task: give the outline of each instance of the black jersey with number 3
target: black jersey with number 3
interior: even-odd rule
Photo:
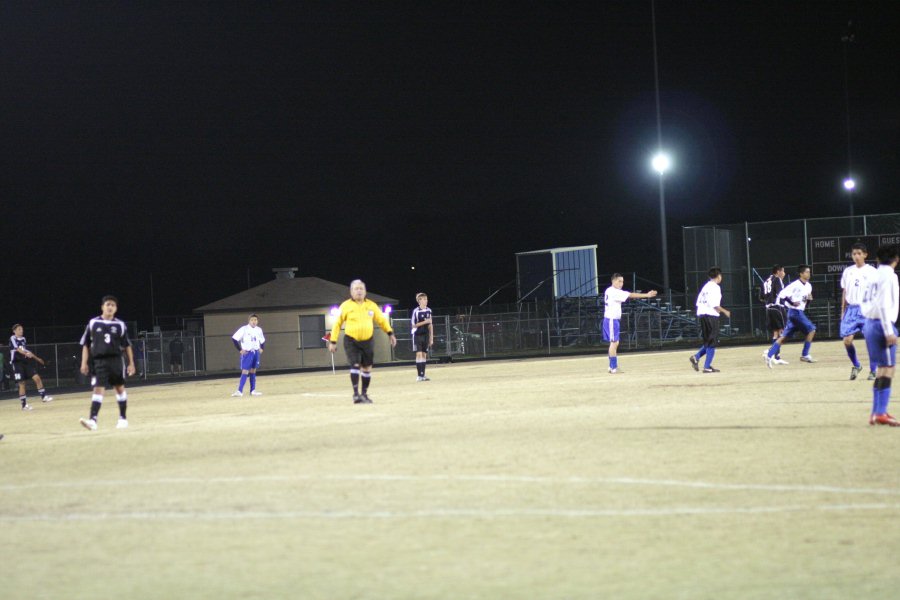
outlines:
[[[93,358],[120,356],[123,348],[130,346],[127,330],[125,323],[119,319],[105,320],[99,316],[90,320],[81,339],[80,345],[89,347]]]

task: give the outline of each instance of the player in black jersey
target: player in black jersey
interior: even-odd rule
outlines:
[[[766,306],[767,323],[771,336],[771,340],[774,344],[782,334],[787,322],[787,308],[778,302],[778,296],[785,287],[783,281],[785,274],[784,266],[776,263],[772,269],[772,273],[763,283],[761,289],[761,299]],[[788,365],[788,361],[781,359],[780,352],[773,357],[772,364]],[[764,359],[768,361],[768,348],[763,354]]]
[[[24,330],[22,324],[15,324],[12,328],[13,334],[10,339],[10,360],[18,387],[22,411],[33,410],[27,402],[26,385],[27,379],[33,379],[43,402],[50,402],[54,399],[47,394],[40,376],[37,372],[35,362],[44,365],[45,361],[33,353],[26,347],[27,341],[23,334]]]
[[[425,374],[428,350],[433,346],[432,310],[427,306],[428,300],[427,294],[419,293],[415,296],[419,306],[414,309],[411,315],[411,319],[413,342],[413,348],[416,354],[417,381],[429,381]]]
[[[118,430],[129,427],[126,417],[127,401],[127,393],[125,387],[125,374],[132,377],[136,372],[133,353],[125,324],[122,320],[115,318],[117,307],[117,299],[112,296],[104,296],[101,306],[102,314],[90,320],[81,339],[82,351],[81,373],[92,376],[91,382],[93,392],[89,418],[80,418],[81,425],[90,430],[97,430],[97,420],[106,387],[115,387],[120,416],[117,425]],[[123,350],[128,362],[126,369],[123,359]]]

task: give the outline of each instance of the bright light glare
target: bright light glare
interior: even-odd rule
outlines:
[[[391,314],[392,310],[392,306],[390,305],[384,305],[383,312],[385,314]]]
[[[843,185],[846,190],[850,191],[854,189],[856,185],[854,180],[852,178],[848,178],[844,180]]]
[[[668,155],[662,152],[660,152],[653,157],[652,161],[652,165],[653,169],[661,175],[667,171],[671,165],[671,161]]]
[[[340,308],[337,306],[332,306],[330,310],[330,313],[332,317],[336,317],[340,315]]]

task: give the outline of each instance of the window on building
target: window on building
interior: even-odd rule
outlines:
[[[300,329],[300,347],[304,349],[321,348],[325,348],[325,343],[322,339],[326,333],[325,328],[325,315],[303,315],[299,317]]]

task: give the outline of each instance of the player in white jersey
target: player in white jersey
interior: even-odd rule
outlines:
[[[866,320],[863,332],[870,358],[876,362],[876,376],[873,387],[873,406],[870,418],[870,425],[900,426],[900,421],[890,415],[887,411],[889,405],[892,379],[895,371],[898,331],[895,324],[900,312],[900,284],[895,270],[900,262],[900,249],[896,246],[880,247],[877,253],[879,265],[874,276],[869,280],[861,305],[861,311]]]
[[[804,312],[808,302],[812,301],[812,287],[809,282],[811,275],[811,268],[807,265],[798,265],[798,278],[784,288],[778,296],[779,303],[788,306],[788,323],[781,335],[772,345],[767,354],[766,364],[770,369],[774,363],[774,358],[780,351],[781,346],[785,340],[790,338],[795,331],[800,331],[806,334],[804,345],[800,358],[801,362],[812,363],[816,362],[809,353],[812,341],[815,335],[816,327],[808,318]]]
[[[260,363],[261,354],[264,350],[265,338],[262,330],[258,325],[258,318],[257,314],[251,314],[248,319],[248,324],[239,328],[232,336],[233,343],[240,354],[240,364],[241,374],[238,387],[232,394],[233,397],[242,397],[244,385],[250,379],[250,396],[259,396],[263,394],[256,390],[256,373]]]
[[[841,279],[842,297],[840,331],[847,354],[852,364],[850,380],[855,380],[862,369],[861,365],[857,358],[856,350],[853,344],[853,340],[856,333],[861,333],[866,319],[860,314],[860,305],[867,286],[867,282],[875,275],[876,269],[865,262],[868,254],[865,244],[856,243],[851,246],[851,254],[854,264],[844,270]],[[875,367],[870,358],[870,379],[875,379]]]
[[[617,350],[620,339],[620,322],[622,315],[622,304],[630,299],[646,299],[655,297],[657,293],[656,289],[646,293],[629,292],[623,289],[624,281],[623,275],[619,273],[614,273],[611,278],[611,284],[604,293],[604,315],[602,327],[604,341],[609,342],[608,356],[609,360],[609,373],[617,374]]]
[[[699,371],[699,358],[706,356],[703,373],[717,373],[721,371],[712,366],[718,340],[719,328],[719,315],[723,314],[730,318],[731,312],[721,306],[722,294],[720,286],[722,279],[722,270],[717,267],[713,267],[708,270],[709,280],[701,289],[696,302],[697,314],[700,325],[703,344],[698,352],[690,357],[690,363],[695,371]]]

